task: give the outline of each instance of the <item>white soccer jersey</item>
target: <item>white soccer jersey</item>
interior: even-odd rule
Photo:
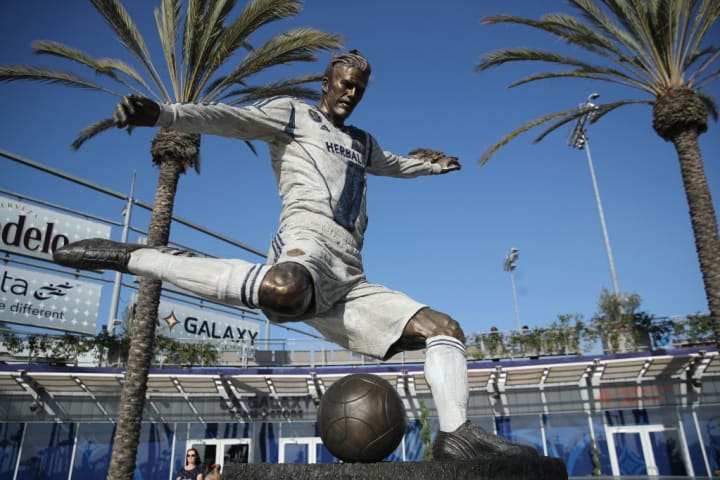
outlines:
[[[233,107],[221,104],[211,105],[185,104],[162,105],[157,125],[188,133],[211,134],[248,140],[260,140],[268,143],[279,192],[282,200],[281,227],[296,224],[298,216],[306,220],[309,213],[332,220],[352,234],[358,249],[362,246],[364,233],[367,226],[366,203],[366,173],[388,176],[409,178],[441,172],[440,166],[424,160],[400,156],[381,150],[374,138],[363,130],[350,126],[337,128],[314,106],[290,97],[278,97],[244,107]]]

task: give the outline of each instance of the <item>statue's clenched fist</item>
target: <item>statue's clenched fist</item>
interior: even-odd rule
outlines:
[[[129,126],[155,126],[160,113],[160,108],[158,104],[152,100],[148,98],[136,95],[126,95],[121,102],[117,103],[113,119],[117,127],[122,128]]]

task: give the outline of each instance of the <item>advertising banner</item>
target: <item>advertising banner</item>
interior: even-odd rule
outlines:
[[[111,226],[61,213],[0,195],[0,249],[33,257],[51,261],[53,250],[68,243],[87,238],[110,238]]]
[[[253,350],[259,333],[259,324],[253,322],[234,317],[224,315],[204,309],[192,307],[184,304],[161,300],[159,308],[159,321],[157,333],[176,340],[198,342],[208,342],[221,349],[232,350]]]
[[[101,285],[37,271],[1,265],[0,270],[0,321],[43,328],[95,335],[102,290]]]

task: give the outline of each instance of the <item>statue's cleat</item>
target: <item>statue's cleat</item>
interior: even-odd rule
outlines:
[[[53,251],[53,259],[57,264],[78,269],[93,270],[113,270],[129,274],[128,267],[131,253],[142,248],[154,248],[162,252],[182,256],[193,256],[192,252],[165,247],[149,247],[145,245],[116,242],[111,240],[96,238],[92,238],[71,243]]]
[[[455,461],[462,460],[473,460],[515,456],[538,457],[537,451],[531,446],[516,444],[496,435],[490,434],[480,427],[475,425],[468,421],[453,432],[438,432],[432,446],[433,460],[451,460]]]

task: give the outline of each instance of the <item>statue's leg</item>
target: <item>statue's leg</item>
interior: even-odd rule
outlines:
[[[174,285],[206,298],[230,305],[241,305],[250,308],[260,308],[260,288],[263,280],[271,267],[269,265],[253,263],[238,259],[221,259],[172,255],[156,249],[144,248],[132,252],[128,264],[128,271],[134,274],[170,282]]]
[[[402,349],[426,348],[425,363],[425,377],[431,389],[438,413],[440,427],[441,431],[452,432],[467,421],[468,386],[467,367],[463,331],[457,322],[447,315],[425,307],[417,312],[410,320],[404,330],[401,338],[393,348]]]
[[[231,305],[240,305],[252,308],[260,308],[267,312],[276,313],[276,321],[291,320],[307,311],[313,301],[313,283],[310,273],[302,265],[292,262],[282,262],[274,265],[256,264],[238,259],[218,259],[169,255],[152,249],[141,249],[132,253],[128,266],[130,271],[139,275],[148,276],[166,281],[201,296]]]
[[[54,260],[61,265],[82,269],[109,269],[169,282],[202,297],[230,305],[239,305],[251,308],[259,308],[279,316],[278,321],[290,320],[307,312],[311,308],[314,296],[312,275],[306,267],[296,261],[279,261],[272,265],[253,263],[238,259],[219,259],[196,257],[187,251],[166,247],[148,247],[143,245],[125,243],[104,239],[86,239],[61,247],[54,252]]]
[[[467,365],[464,335],[458,323],[447,315],[425,307],[416,313],[409,321],[400,340],[395,344],[393,348],[416,348],[424,339],[426,351],[424,371],[426,380],[430,388],[438,414],[440,429],[433,444],[433,459],[438,460],[467,460],[516,455],[537,456],[535,449],[529,446],[514,444],[500,437],[487,432],[467,420],[467,409],[469,394]]]

